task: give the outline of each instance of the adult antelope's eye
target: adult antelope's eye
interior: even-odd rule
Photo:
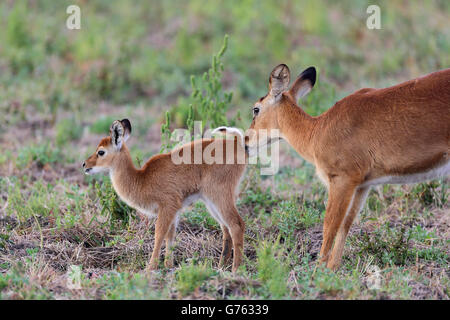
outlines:
[[[103,156],[105,153],[105,151],[101,150],[99,152],[98,150],[98,155],[101,156]]]
[[[253,110],[253,115],[255,116],[259,113],[260,109],[258,107],[254,107]]]

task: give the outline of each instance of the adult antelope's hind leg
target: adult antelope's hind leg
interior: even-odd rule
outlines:
[[[232,249],[232,240],[228,227],[222,224],[221,227],[223,233],[223,237],[222,250],[219,265],[220,269],[226,267],[231,257]]]
[[[155,270],[158,268],[159,255],[160,255],[162,243],[166,236],[175,218],[177,210],[175,209],[167,208],[159,211],[155,226],[155,239],[153,252],[147,268],[148,271]]]
[[[325,264],[329,258],[329,254],[334,240],[338,230],[351,204],[356,189],[355,185],[336,176],[335,180],[330,184],[329,195],[323,228],[323,240],[320,255],[320,261]]]
[[[340,264],[343,253],[345,242],[350,228],[355,218],[361,210],[366,200],[370,187],[363,187],[357,189],[355,193],[351,207],[340,226],[338,231],[332,251],[329,259],[327,265],[328,268],[335,270]]]

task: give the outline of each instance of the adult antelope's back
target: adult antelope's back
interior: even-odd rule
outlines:
[[[253,108],[254,116],[250,129],[254,129],[246,139],[246,146],[250,151],[262,143],[258,139],[260,129],[279,129],[281,136],[305,159],[315,164],[318,175],[328,188],[329,195],[323,230],[323,241],[320,256],[329,268],[335,268],[339,265],[344,245],[350,226],[364,203],[371,185],[390,183],[413,183],[445,176],[450,173],[450,69],[440,71],[384,89],[362,89],[341,100],[326,112],[317,117],[312,117],[307,114],[297,105],[297,101],[311,90],[315,83],[316,77],[315,67],[311,67],[302,72],[290,87],[290,71],[286,65],[281,64],[272,71],[269,80],[269,91],[267,95],[256,102]]]

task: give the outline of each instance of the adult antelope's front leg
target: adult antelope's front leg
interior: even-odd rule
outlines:
[[[334,181],[330,182],[329,195],[323,229],[323,241],[320,253],[320,261],[324,263],[328,261],[331,248],[338,230],[352,202],[355,191],[355,185],[344,179],[335,176]]]
[[[350,209],[342,222],[337,234],[333,247],[332,252],[327,264],[327,267],[334,270],[340,265],[346,239],[350,228],[355,218],[361,210],[366,200],[370,187],[363,187],[357,189],[354,196]]]

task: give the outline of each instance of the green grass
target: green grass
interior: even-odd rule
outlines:
[[[283,256],[283,250],[279,243],[272,244],[263,240],[257,250],[257,277],[264,285],[267,291],[270,295],[270,297],[278,299],[285,297],[288,292],[287,282],[289,269]]]
[[[51,164],[64,161],[64,159],[59,149],[54,148],[48,143],[43,143],[41,144],[33,145],[23,148],[19,151],[16,159],[16,163],[19,168],[23,168],[30,165],[34,162],[41,167],[47,164]]]
[[[184,296],[192,292],[205,282],[208,279],[216,273],[208,264],[206,261],[202,263],[196,264],[192,260],[190,263],[181,265],[176,274],[176,283],[175,285],[179,293]]]

